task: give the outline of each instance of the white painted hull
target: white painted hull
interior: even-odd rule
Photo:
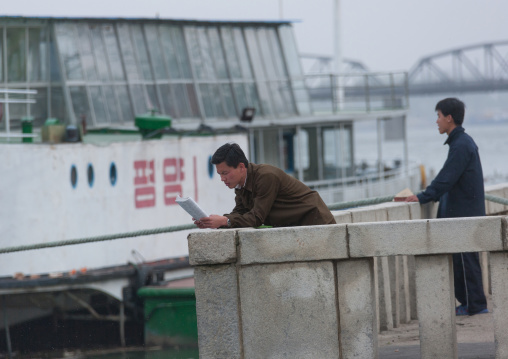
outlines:
[[[106,146],[99,146],[88,144],[18,144],[0,145],[1,158],[0,167],[0,235],[2,248],[150,229],[192,223],[190,216],[171,200],[175,191],[181,190],[181,195],[193,197],[207,212],[220,214],[228,212],[234,207],[234,193],[221,182],[214,170],[209,172],[209,158],[220,145],[234,140],[247,150],[247,138],[243,134],[203,137],[164,138],[160,140],[112,143]],[[106,267],[140,261],[141,257],[146,261],[188,255],[187,240],[188,231],[115,240],[95,243],[3,254],[0,260],[0,276],[10,276],[20,271],[23,275]],[[110,180],[110,167],[114,162],[118,178],[113,186]],[[93,186],[88,185],[87,168],[90,163],[94,170]],[[74,164],[77,171],[77,183],[74,189],[71,183],[71,169]],[[154,170],[153,177],[151,171],[151,162]],[[177,169],[181,162],[182,172]]]

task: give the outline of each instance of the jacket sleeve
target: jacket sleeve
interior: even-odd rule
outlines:
[[[277,197],[280,186],[280,180],[274,173],[265,173],[259,175],[256,179],[253,185],[253,192],[256,196],[252,199],[254,204],[252,209],[248,211],[245,208],[241,203],[241,199],[236,198],[236,205],[232,212],[228,215],[226,215],[230,220],[233,227],[241,228],[244,227],[257,227],[263,224],[271,209],[273,204]]]
[[[442,195],[450,191],[460,178],[466,169],[470,161],[472,154],[466,146],[454,146],[450,148],[448,156],[443,167],[436,177],[426,189],[421,193],[417,194],[420,203],[424,204],[431,201],[438,201]]]

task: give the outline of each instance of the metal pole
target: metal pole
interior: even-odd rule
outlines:
[[[10,335],[7,317],[7,315],[6,296],[3,296],[2,299],[3,308],[4,324],[6,336],[6,341],[8,357],[10,359],[12,359],[12,351]]]
[[[404,128],[403,127],[404,139],[403,145],[404,147],[404,157],[405,175],[407,183],[407,187],[411,188],[410,185],[411,185],[411,181],[409,177],[409,162],[408,149],[407,128],[406,124],[407,122],[407,118],[404,114],[402,123]]]
[[[376,118],[377,124],[377,136],[378,156],[378,175],[380,180],[383,172],[382,157],[382,134],[383,136],[382,121],[384,121],[380,118]]]
[[[126,346],[125,335],[125,306],[123,301],[121,301],[120,304],[120,317],[119,324],[120,334],[120,338],[121,346],[124,347]]]
[[[333,30],[334,32],[333,36],[334,42],[334,67],[335,73],[339,74],[342,60],[341,56],[340,37],[340,22],[339,24],[340,18],[340,0],[334,0],[334,26]]]
[[[10,124],[9,105],[9,93],[7,92],[6,91],[4,95],[5,101],[5,115],[6,125],[5,123],[6,132],[9,136],[10,130]]]

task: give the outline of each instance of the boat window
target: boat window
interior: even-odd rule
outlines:
[[[64,22],[66,23],[59,23],[55,24],[55,30],[60,56],[65,72],[67,80],[83,80],[83,74],[80,54],[77,45],[79,41],[75,24]]]
[[[294,135],[295,160],[295,170],[305,170],[309,168],[309,134],[306,129],[302,129]]]
[[[202,80],[209,80],[214,78],[212,63],[209,53],[209,45],[204,27],[186,27],[184,31],[186,40],[189,50],[191,62],[196,78]]]
[[[221,35],[224,46],[224,49],[228,66],[229,72],[232,79],[238,79],[242,78],[242,73],[240,68],[240,64],[235,46],[233,35],[233,31],[231,27],[221,27]]]
[[[280,153],[279,140],[279,133],[278,128],[269,128],[271,129],[259,130],[259,140],[258,144],[259,160],[262,163],[270,164],[277,167],[281,168],[282,154]]]
[[[215,66],[217,77],[219,79],[227,79],[229,78],[224,57],[224,53],[222,48],[222,44],[219,37],[218,29],[214,27],[210,27],[208,30],[208,35],[211,49],[211,57]]]
[[[81,86],[73,86],[69,88],[74,112],[77,120],[78,120],[80,124],[82,120],[85,119],[87,125],[91,126],[93,124],[89,106],[88,99],[85,87]]]
[[[77,23],[77,35],[79,40],[78,45],[80,49],[81,62],[85,73],[86,78],[90,81],[96,81],[98,78],[95,62],[92,50],[92,46],[90,40],[89,25],[82,23]]]
[[[266,115],[274,114],[272,109],[271,100],[269,90],[269,86],[267,82],[257,82],[258,91],[260,98],[260,109],[261,114]]]
[[[239,109],[238,112],[235,110],[235,104],[233,98],[233,96],[231,90],[231,86],[228,84],[221,84],[220,87],[223,100],[225,106],[226,114],[229,117],[235,117],[239,116],[240,113],[242,108]]]
[[[61,70],[59,60],[56,49],[55,39],[51,31],[49,37],[50,37],[49,48],[50,54],[49,58],[50,62],[50,77],[52,82],[60,82],[61,80],[62,75],[61,74]]]
[[[354,162],[353,153],[353,145],[352,134],[353,136],[352,129],[352,125],[345,125],[343,128],[342,138],[343,146],[341,147],[343,155],[342,154],[343,161],[342,166],[348,171],[347,174],[349,176],[353,175],[352,174]]]
[[[26,56],[25,47],[26,45],[25,28],[7,28],[7,66],[8,70],[7,77],[8,82],[22,82],[26,81]]]
[[[248,105],[240,107],[243,109],[245,107],[253,107],[257,109],[255,110],[259,110],[259,101],[257,93],[255,84],[253,83],[246,83],[245,86],[247,102],[247,104]]]
[[[265,78],[270,79],[275,79],[279,78],[281,74],[279,74],[276,68],[275,61],[275,57],[271,50],[269,32],[271,31],[267,29],[257,29],[256,33],[258,41],[260,52],[261,57],[262,55],[262,62],[264,69]]]
[[[175,98],[175,104],[177,116],[180,118],[187,118],[192,117],[192,113],[189,100],[187,96],[187,90],[185,84],[175,84],[170,86],[174,94]]]
[[[101,90],[101,87],[97,86],[90,86],[90,93],[91,97],[96,120],[96,124],[105,124],[109,123],[108,116],[106,112],[107,110],[105,102],[105,98]]]
[[[71,171],[70,176],[71,186],[74,188],[78,187],[77,186],[78,175],[77,170],[75,165],[72,165],[71,167]]]
[[[149,99],[149,105],[148,103],[149,110],[154,109],[156,109],[160,111],[161,109],[157,95],[155,85],[146,85],[147,94]]]
[[[292,77],[300,77],[303,75],[300,62],[300,58],[297,50],[296,45],[291,27],[288,25],[283,25],[279,27],[279,35],[281,40],[281,44],[289,74]]]
[[[164,64],[159,39],[157,28],[155,25],[149,24],[145,24],[144,26],[146,37],[147,44],[153,69],[157,80],[167,79],[168,78]]]
[[[215,84],[200,84],[199,87],[205,113],[206,117],[224,117],[219,89],[219,86]]]
[[[244,30],[247,46],[255,76],[257,80],[264,80],[268,77],[265,74],[263,62],[261,55],[261,51],[258,44],[258,40],[256,34],[257,29],[253,28],[246,28]]]
[[[90,24],[90,33],[92,41],[93,51],[94,56],[96,60],[98,75],[99,79],[103,81],[110,81],[109,67],[108,63],[107,54],[103,41],[101,27],[95,24]]]
[[[132,85],[131,84],[130,89],[132,95],[132,99],[134,107],[135,114],[143,114],[149,111],[148,104],[145,97],[144,86],[142,85]]]
[[[133,42],[134,48],[135,53],[134,54],[139,66],[141,70],[141,74],[143,79],[148,80],[153,80],[153,78],[151,70],[146,46],[143,34],[141,25],[135,24],[130,26],[130,31]]]
[[[111,86],[103,86],[103,91],[105,98],[106,107],[108,111],[110,122],[111,123],[117,123],[121,122],[119,117],[120,111],[118,111],[117,103],[116,98],[113,87]]]
[[[237,52],[240,66],[242,74],[242,78],[249,79],[253,79],[251,67],[251,63],[250,63],[246,45],[242,31],[240,28],[234,28],[233,31],[235,45]]]
[[[49,115],[50,117],[59,119],[63,123],[67,116],[66,111],[65,104],[62,87],[58,86],[51,86],[51,111]]]
[[[116,91],[121,110],[122,122],[127,122],[132,121],[133,118],[134,120],[134,115],[132,111],[132,105],[129,96],[127,86],[120,85],[122,86],[116,86]]]
[[[175,105],[174,107],[175,102],[172,98],[169,84],[162,84],[160,85],[159,86],[159,90],[161,94],[162,100],[162,106],[161,111],[166,114],[170,114],[169,115],[174,118],[177,117],[175,110]]]
[[[189,65],[189,61],[185,44],[183,32],[181,28],[176,26],[160,25],[159,29],[161,37],[162,47],[168,66],[170,78],[173,79],[189,79],[192,77]]]
[[[283,139],[283,168],[286,173],[296,176],[295,171],[295,143],[294,139],[295,135],[295,130],[284,130],[282,137]]]
[[[114,26],[109,24],[102,26],[102,31],[109,61],[112,79],[118,81],[125,81],[125,77],[123,69],[119,46],[115,32]]]
[[[321,131],[319,127],[309,127],[304,130],[307,134],[307,144],[306,151],[307,159],[305,163],[303,181],[313,181],[321,179],[321,162],[322,160],[321,149],[318,144],[318,138],[321,134]]]
[[[37,91],[37,94],[33,97],[37,100],[34,104],[30,104],[30,114],[34,117],[34,121],[33,126],[36,127],[43,125],[46,119],[50,117],[48,113],[48,95],[47,97],[48,90],[46,86],[34,86],[33,89]]]
[[[112,162],[110,166],[109,176],[110,182],[112,186],[115,186],[117,181],[117,171],[116,166],[114,162]]]
[[[47,28],[29,28],[29,51],[28,55],[29,65],[29,81],[34,82],[48,81],[47,60],[48,51],[47,44]],[[1,48],[0,50],[0,57],[1,55]],[[0,64],[1,66],[1,59]]]
[[[94,181],[94,171],[93,166],[92,164],[88,164],[87,171],[87,177],[88,183],[90,188],[93,187]]]
[[[133,45],[131,39],[129,28],[127,24],[117,24],[117,28],[119,40],[120,45],[126,72],[129,81],[135,81],[141,78],[135,56],[134,51]]]
[[[324,179],[329,179],[336,178],[341,175],[340,168],[343,167],[342,151],[341,148],[342,146],[341,131],[339,127],[328,127],[323,129],[323,139],[322,143],[323,163],[324,171],[323,175]]]

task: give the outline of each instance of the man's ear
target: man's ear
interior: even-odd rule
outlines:
[[[242,162],[241,161],[238,165],[239,168],[242,169],[246,169],[246,167],[244,163]]]

